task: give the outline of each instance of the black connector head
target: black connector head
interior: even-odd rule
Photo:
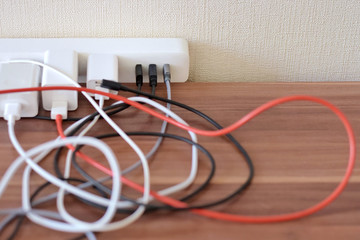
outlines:
[[[136,84],[138,87],[143,85],[143,73],[142,66],[141,64],[137,64],[135,67]]]
[[[152,86],[156,87],[157,85],[157,69],[156,64],[150,64],[149,67],[148,71],[149,79],[149,84],[152,88]]]
[[[104,88],[118,91],[122,89],[122,85],[120,83],[109,80],[103,79],[100,86]]]

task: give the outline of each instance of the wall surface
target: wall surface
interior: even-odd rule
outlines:
[[[187,39],[190,44],[191,65],[190,80],[196,81],[360,81],[360,1],[356,0],[102,0],[0,0],[0,38],[45,37],[179,37]]]

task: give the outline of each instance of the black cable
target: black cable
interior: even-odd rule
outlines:
[[[231,134],[224,135],[229,139],[244,157],[249,169],[249,174],[247,180],[239,187],[232,193],[225,197],[217,201],[205,204],[192,206],[185,209],[200,208],[206,208],[218,205],[223,203],[235,197],[249,186],[253,178],[254,174],[254,167],[251,159],[244,148],[240,144]],[[120,84],[119,83],[115,84],[111,81],[103,80],[102,87],[110,88],[114,88],[116,90],[126,91],[141,95],[161,101],[172,104],[185,109],[203,118],[214,126],[218,129],[224,128],[214,120],[205,114],[198,110],[186,105],[173,100],[171,100],[146,93],[129,88]],[[63,148],[59,148],[56,153],[56,157],[58,158]],[[68,136],[75,134],[80,128],[80,126],[74,130]],[[118,105],[113,105],[113,107],[124,107],[125,104],[116,104]],[[99,113],[94,113],[95,116]],[[189,199],[183,199],[185,201]],[[85,121],[82,123],[85,124]]]
[[[200,111],[182,103],[164,98],[154,95],[149,94],[144,92],[140,92],[136,90],[129,88],[119,83],[117,83],[107,80],[103,80],[101,86],[101,87],[113,89],[114,90],[130,92],[136,94],[137,94],[151,98],[177,106],[183,108],[196,114],[206,120],[218,129],[224,128],[214,120],[205,114]],[[199,206],[193,206],[188,208],[205,208],[214,206],[225,202],[229,200],[234,197],[247,188],[250,184],[254,176],[254,167],[252,161],[250,157],[246,151],[234,137],[230,134],[224,135],[230,140],[241,153],[244,157],[247,164],[249,168],[249,174],[247,180],[238,188],[235,191],[224,198],[215,202],[206,204]]]
[[[137,88],[138,91],[141,91],[142,87],[141,85],[138,85]]]
[[[107,114],[108,115],[110,116],[122,111],[129,107],[130,107],[130,105],[124,104],[117,104],[115,105],[111,105],[103,108],[104,112],[105,110]],[[93,118],[100,114],[97,112],[93,112],[95,113],[90,114],[86,120],[85,121],[81,126],[85,125],[87,122],[93,120]],[[46,116],[34,116],[36,117],[32,117],[31,119],[33,118],[41,120],[49,120],[53,121],[54,119],[51,118]],[[63,119],[63,121],[78,121],[82,119],[83,118],[66,118],[68,119]],[[114,111],[108,112],[106,111],[113,110],[111,109],[115,109]],[[99,118],[102,119],[102,117]]]
[[[195,196],[205,189],[209,184],[214,175],[216,167],[214,159],[210,153],[202,146],[196,143],[189,139],[179,136],[171,134],[151,132],[127,132],[126,134],[130,136],[149,136],[169,138],[185,142],[196,147],[197,148],[206,155],[209,160],[211,164],[211,169],[205,181],[191,193],[180,199],[181,202],[184,199],[189,199]],[[72,162],[76,170],[85,178],[95,186],[100,189],[106,192],[111,192],[111,190],[100,183],[83,170],[78,164],[76,160],[76,151],[81,149],[82,145],[79,145],[73,153],[72,158]],[[168,206],[161,206],[146,204],[140,204],[146,206],[149,209],[178,209],[183,210],[183,208],[175,208]],[[106,134],[95,137],[99,139],[113,137],[117,137],[120,135],[113,133],[115,134]],[[133,200],[134,203],[139,204]],[[130,200],[127,197],[126,200]]]
[[[18,233],[19,232],[24,220],[25,220],[25,216],[24,215],[20,215],[16,217],[18,218],[15,226],[12,232],[8,237],[7,240],[13,240],[16,236]],[[16,219],[15,217],[14,220]]]
[[[17,222],[12,233],[8,236],[7,240],[12,240],[15,238],[19,231],[22,224],[26,217],[25,215],[20,215],[14,218],[14,221],[17,217],[18,218]],[[38,194],[42,191],[47,187],[51,185],[51,183],[49,182],[45,182],[45,183],[39,186],[30,197],[30,203],[32,206],[32,203]],[[64,179],[66,178],[61,178],[61,180],[72,181],[83,183],[87,182],[85,181],[80,179],[74,178],[70,178]],[[99,191],[100,193],[103,197],[107,197],[106,193],[104,196],[104,192]],[[90,203],[89,201],[79,198],[83,201],[88,204]],[[10,223],[9,221],[8,225]]]
[[[85,234],[81,234],[83,235],[80,235],[76,237],[69,239],[70,240],[78,240],[87,239],[87,236]]]
[[[205,148],[189,139],[180,136],[169,134],[162,133],[144,132],[129,132],[125,134],[127,134],[130,136],[149,136],[162,137],[169,138],[185,142],[192,145],[196,147],[205,154],[208,158],[211,164],[211,169],[206,180],[196,189],[185,197],[181,198],[180,201],[184,199],[188,199],[193,197],[205,189],[209,184],[214,175],[216,166],[214,160],[212,156]],[[94,186],[102,191],[107,193],[111,193],[111,190],[100,183],[92,177],[77,164],[76,159],[75,150],[72,157],[72,162],[76,170]],[[177,209],[167,206],[161,206],[146,204],[139,204],[146,206],[149,210],[162,209]],[[112,137],[118,137],[119,135],[115,133],[111,134],[106,134],[99,136],[95,137],[101,139]],[[54,163],[55,172],[61,174],[57,177],[62,177],[59,167],[58,162],[59,164],[58,158]],[[121,199],[126,200],[139,205],[136,201],[123,196],[122,195]],[[92,203],[90,205],[103,209],[107,209],[105,207]],[[132,213],[132,210],[122,210],[122,209],[117,212],[126,213]],[[83,145],[79,145],[76,150],[77,152]]]
[[[186,105],[173,100],[171,100],[153,95],[143,92],[132,89],[115,82],[111,81],[103,80],[102,87],[118,90],[130,92],[144,96],[175,105],[179,107],[183,108],[203,118],[214,126],[218,129],[224,128],[214,120],[205,114],[198,110]],[[211,207],[225,202],[233,198],[247,188],[250,184],[253,178],[254,174],[254,167],[252,161],[250,157],[246,151],[234,137],[230,134],[224,135],[229,139],[244,157],[249,169],[249,174],[247,180],[239,187],[232,193],[225,197],[217,201],[199,206],[193,206],[189,208],[200,208]],[[95,116],[99,114],[98,112],[95,112],[84,121],[67,136],[73,136],[86,122],[91,120]],[[116,104],[116,105],[109,106],[113,109],[119,107],[120,109],[129,107],[129,105],[123,104]],[[55,157],[55,161],[59,159],[59,156],[64,147],[62,147],[57,150]],[[61,177],[61,173],[56,173],[59,174]]]
[[[32,118],[40,120],[54,120],[50,118],[52,117],[42,116],[36,115],[38,116],[30,117]],[[69,118],[65,119],[62,120],[66,121],[77,121],[81,119],[82,118]]]

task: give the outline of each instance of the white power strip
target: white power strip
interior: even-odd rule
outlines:
[[[78,78],[85,79],[87,71],[87,59],[90,54],[112,54],[118,56],[118,78],[120,82],[135,82],[135,64],[142,64],[144,71],[144,82],[148,82],[148,78],[147,71],[149,64],[156,64],[159,78],[159,83],[162,79],[162,66],[169,63],[171,67],[171,82],[185,82],[189,74],[189,57],[187,40],[175,38],[74,38],[63,39],[0,39],[0,61],[20,59],[34,60],[44,62],[46,57],[53,52],[57,53],[62,52],[73,52],[77,55],[78,69]],[[62,71],[61,66],[52,65]]]

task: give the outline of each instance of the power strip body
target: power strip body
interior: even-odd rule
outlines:
[[[142,64],[144,71],[144,82],[148,82],[148,78],[147,73],[149,64],[156,64],[158,68],[159,81],[162,80],[162,66],[169,63],[171,67],[172,82],[184,82],[188,79],[189,73],[189,60],[188,45],[186,40],[178,38],[75,38],[53,39],[38,39],[32,38],[30,39],[0,39],[0,61],[23,59],[39,61],[44,62],[45,56],[53,51],[57,52],[66,51],[73,51],[77,53],[78,59],[78,77],[81,79],[86,79],[87,65],[87,59],[90,54],[112,54],[118,56],[118,78],[120,82],[135,82],[135,64]]]

